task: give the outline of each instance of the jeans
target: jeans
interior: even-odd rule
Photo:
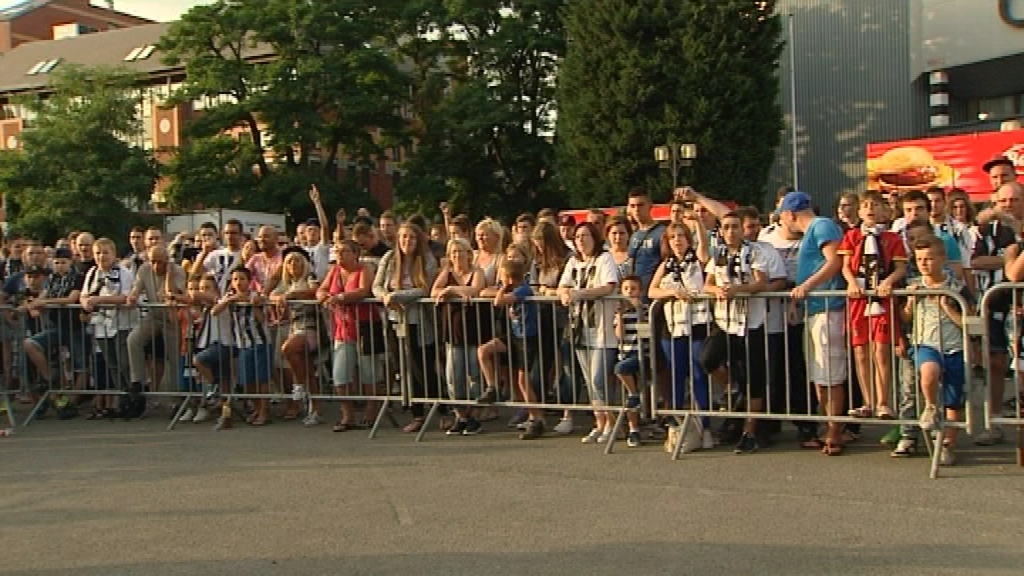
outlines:
[[[478,346],[459,346],[448,344],[446,348],[446,354],[445,373],[447,381],[447,388],[450,400],[466,400],[475,399],[479,394],[479,385],[481,381],[481,372],[477,352]]]
[[[576,356],[589,390],[591,403],[597,405],[605,405],[614,400],[617,380],[613,376],[618,351],[614,348],[582,348],[576,350]]]
[[[708,378],[700,362],[700,358],[705,343],[703,339],[697,340],[687,336],[661,340],[661,347],[672,375],[672,383],[673,397],[670,403],[670,408],[678,410],[687,408],[686,399],[691,396],[699,410],[710,410],[710,395]],[[709,423],[709,418],[702,417],[702,422],[706,430]]]

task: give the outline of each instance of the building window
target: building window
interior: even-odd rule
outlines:
[[[1020,95],[1009,95],[997,97],[972,100],[967,103],[967,111],[968,121],[978,121],[997,120],[1015,116],[1019,114],[1021,109],[1020,105],[1022,98]]]

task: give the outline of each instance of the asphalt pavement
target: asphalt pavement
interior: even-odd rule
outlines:
[[[168,433],[162,412],[135,423],[43,420],[0,441],[0,574],[518,574],[1001,574],[1024,574],[1024,470],[1016,466],[1011,445],[980,449],[963,440],[957,465],[931,481],[926,457],[894,461],[875,441],[880,429],[838,458],[798,449],[788,425],[780,445],[741,457],[725,447],[671,461],[658,443],[630,449],[623,442],[607,457],[599,446],[581,444],[577,435],[522,442],[500,421],[486,424],[484,435],[448,438],[433,428],[421,444],[388,425],[371,441],[362,430],[333,434],[327,424],[311,429],[278,420],[270,426],[214,432],[209,424],[185,424]]]

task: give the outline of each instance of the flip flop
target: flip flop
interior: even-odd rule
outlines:
[[[843,454],[843,446],[840,444],[826,443],[824,449],[823,447],[822,453],[827,456],[837,456]]]
[[[815,437],[804,441],[801,443],[801,447],[805,449],[814,450],[821,450],[825,447],[825,443],[819,438]]]

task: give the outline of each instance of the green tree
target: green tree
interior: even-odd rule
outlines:
[[[416,64],[413,100],[416,117],[417,154],[405,165],[408,171],[399,188],[403,206],[433,212],[441,199],[452,200],[475,215],[510,216],[520,211],[561,203],[557,189],[552,184],[555,79],[558,61],[565,51],[565,34],[561,16],[566,0],[483,0],[471,2],[463,0],[424,0],[407,16],[413,27],[406,36],[416,38],[406,44],[404,54],[423,56]]]
[[[780,23],[775,0],[575,0],[566,13],[566,26],[571,40],[560,70],[558,92],[558,156],[561,179],[577,205],[620,205],[629,186],[643,186],[665,199],[671,186],[671,179],[653,159],[653,147],[670,142],[698,144],[699,159],[681,174],[685,182],[717,196],[759,205],[783,125],[779,96],[778,61],[781,52]]]
[[[305,191],[314,182],[326,192],[335,189],[346,192],[346,202],[368,204],[351,177],[338,182],[338,159],[343,156],[355,157],[360,165],[376,164],[386,147],[404,142],[401,108],[407,93],[407,80],[380,40],[393,28],[389,10],[380,10],[371,0],[351,0],[347,2],[295,2],[291,0],[223,0],[193,9],[174,25],[162,41],[168,63],[184,62],[188,78],[175,100],[182,103],[201,97],[226,100],[209,109],[187,129],[197,153],[183,156],[171,175],[179,190],[189,190],[189,182],[178,177],[193,174],[217,174],[226,167],[235,171],[247,161],[255,161],[257,182],[235,204],[240,208],[295,213],[298,219],[312,214]],[[187,196],[208,205],[223,205],[224,192],[194,187]],[[231,149],[221,139],[224,133],[241,129],[253,135],[251,143]]]
[[[22,150],[0,153],[0,188],[8,193],[13,209],[8,216],[15,230],[49,241],[65,235],[71,229],[83,229],[114,238],[123,237],[132,218],[132,209],[145,204],[154,188],[158,173],[156,163],[147,151],[128,143],[142,134],[138,111],[139,98],[135,85],[137,78],[131,73],[108,69],[62,66],[53,76],[47,99],[26,98],[21,102],[37,115],[33,128],[22,134]]]

